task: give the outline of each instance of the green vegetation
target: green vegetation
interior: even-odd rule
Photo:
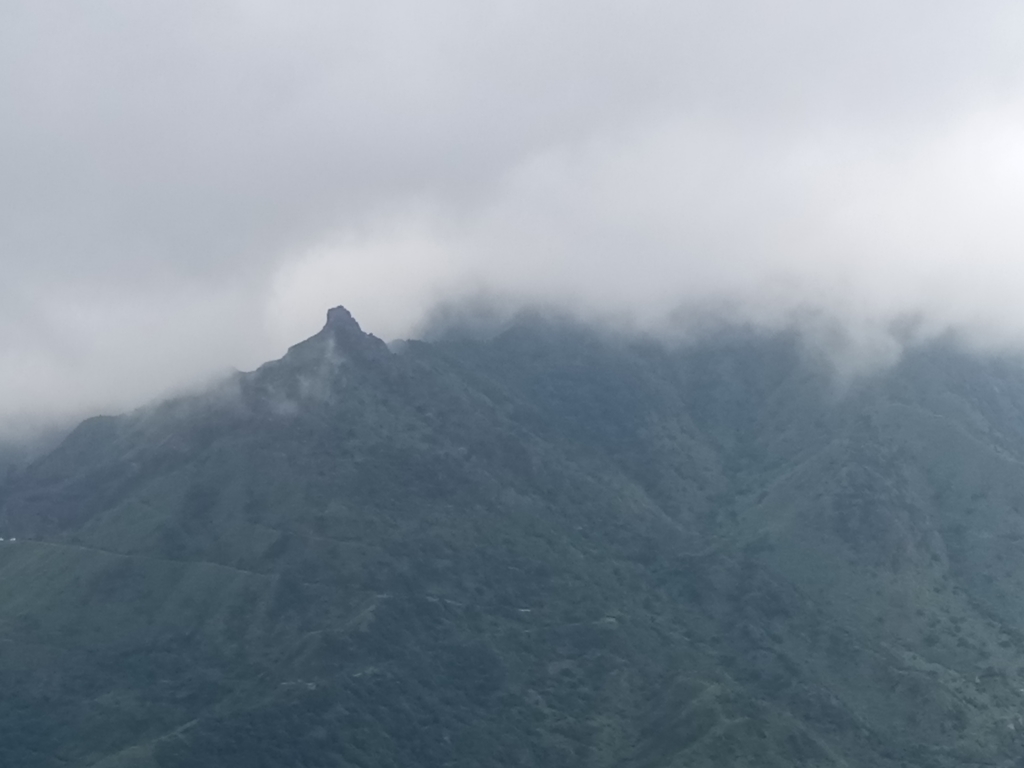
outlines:
[[[0,766],[77,768],[480,766],[700,768],[715,766],[856,766],[888,768],[1016,764],[1024,747],[1024,367],[972,357],[942,344],[911,352],[896,368],[841,391],[793,339],[739,334],[674,349],[637,339],[612,339],[568,324],[525,319],[490,340],[448,336],[391,352],[338,309],[322,332],[276,361],[207,392],[121,417],[87,420],[54,451],[9,475],[0,492]]]

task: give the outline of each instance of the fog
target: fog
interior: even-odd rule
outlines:
[[[484,296],[511,306],[542,303],[587,317],[672,333],[712,315],[774,328],[800,326],[855,366],[893,359],[903,344],[950,331],[984,348],[1016,348],[1024,339],[1024,312],[1016,289],[1024,274],[1024,62],[1024,7],[1011,2],[704,2],[432,2],[99,2],[80,5],[0,1],[0,429],[130,407],[234,368],[250,368],[318,329],[329,306],[344,303],[367,329],[387,339],[417,334],[438,303]]]

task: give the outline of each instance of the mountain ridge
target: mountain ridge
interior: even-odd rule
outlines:
[[[338,307],[320,332],[252,373],[236,375],[209,392],[82,424],[58,447],[0,485],[0,536],[0,588],[0,682],[8,693],[0,715],[0,760],[13,766],[122,766],[285,765],[539,765],[640,767],[724,765],[895,766],[1016,765],[1024,753],[1024,473],[1024,368],[939,345],[913,350],[896,366],[840,394],[792,337],[739,335],[674,348],[631,338],[611,340],[584,326],[535,318],[483,339],[454,333],[390,350]]]

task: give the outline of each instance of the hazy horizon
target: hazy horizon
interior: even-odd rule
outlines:
[[[6,107],[0,142],[0,427],[128,408],[235,368],[250,369],[319,329],[328,306],[346,305],[367,330],[387,339],[418,334],[439,304],[490,297],[506,311],[525,305],[553,306],[574,315],[650,330],[682,328],[707,314],[773,329],[800,327],[855,365],[894,359],[903,343],[951,332],[984,348],[1024,349],[1024,314],[1016,290],[1024,274],[1024,56],[1024,7],[1008,2],[811,3],[693,2],[476,4],[454,0],[423,5],[400,0],[372,4],[168,2],[67,7],[45,2],[0,2],[0,95]]]

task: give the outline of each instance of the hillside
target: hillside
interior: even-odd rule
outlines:
[[[120,416],[88,419],[50,453],[9,475],[0,492],[0,765],[39,768],[494,766],[668,768],[725,766],[920,767],[1024,765],[1024,367],[938,344],[909,351],[896,367],[841,388],[795,338],[738,332],[675,348],[639,338],[614,338],[568,323],[526,317],[491,338],[449,334],[388,349],[338,307],[320,333],[252,373],[238,375],[209,391]]]

